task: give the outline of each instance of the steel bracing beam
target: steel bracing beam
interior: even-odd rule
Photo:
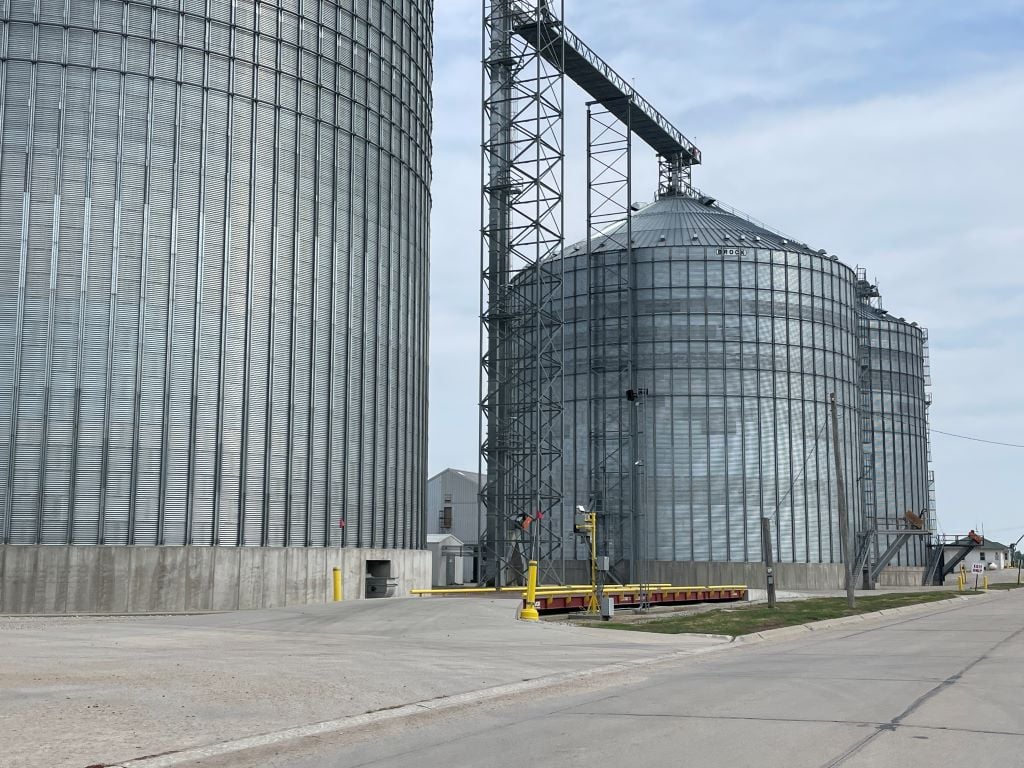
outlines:
[[[911,539],[926,540],[933,535],[930,530],[894,525],[889,521],[882,527],[878,527],[876,518],[875,525],[858,534],[858,547],[853,563],[855,577],[863,573],[866,577],[864,587],[872,590],[882,571]],[[886,548],[873,558],[872,552],[878,552],[882,541],[887,542]],[[932,566],[926,564],[926,571]]]
[[[940,583],[944,582],[945,577],[953,573],[958,565],[962,562],[971,551],[981,545],[975,544],[969,544],[967,545],[959,545],[959,548],[955,555],[949,561],[945,562]]]
[[[941,585],[944,577],[940,575],[943,562],[944,551],[941,544],[931,544],[928,558],[922,582],[922,586]]]
[[[563,243],[563,114],[564,82],[560,23],[545,1],[529,5],[517,0],[483,0],[484,113],[482,242],[481,255],[482,290],[481,421],[481,463],[487,466],[481,495],[484,523],[482,555],[483,579],[498,586],[522,582],[528,559],[541,559],[550,569],[562,547],[550,513],[561,505],[562,260],[549,258],[560,251]],[[528,44],[522,32],[532,29],[539,44]],[[558,574],[544,573],[541,578],[558,578]]]
[[[893,538],[885,550],[872,565],[869,572],[871,583],[876,583],[882,570],[886,567],[900,550],[904,547],[914,534],[908,532],[897,535]]]

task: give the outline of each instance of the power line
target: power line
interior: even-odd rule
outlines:
[[[1024,449],[1024,444],[1017,444],[1013,443],[996,441],[975,437],[942,431],[932,428],[930,431],[940,434],[966,440],[1001,446],[1007,447],[1020,448]]]

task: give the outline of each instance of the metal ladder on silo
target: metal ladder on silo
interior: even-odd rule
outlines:
[[[863,527],[858,536],[858,548],[854,564],[854,575],[864,573],[866,583],[872,568],[873,556],[877,557],[877,529],[875,487],[874,425],[871,381],[871,360],[868,322],[858,316],[859,368],[858,387],[861,441],[861,469],[860,473]],[[857,286],[858,300],[870,308],[872,299],[879,296],[877,288],[867,277],[865,268],[857,267]],[[870,584],[864,583],[865,588],[870,588]]]
[[[860,549],[854,565],[854,575],[869,571],[875,537],[873,529],[877,524],[875,517],[876,508],[875,497],[874,423],[872,409],[870,354],[866,334],[863,334],[860,354],[860,375],[859,398],[861,425],[861,485],[862,513],[865,526],[860,538]]]

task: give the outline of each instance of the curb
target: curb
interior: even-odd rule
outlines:
[[[736,636],[733,641],[736,644],[746,645],[774,639],[781,639],[853,624],[861,623],[876,618],[929,613],[937,608],[950,609],[961,607],[955,604],[973,600],[986,601],[995,597],[997,592],[977,595],[957,595],[949,599],[879,610],[878,611],[784,627]]]

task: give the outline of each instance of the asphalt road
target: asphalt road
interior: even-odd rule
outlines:
[[[270,768],[489,766],[692,766],[816,768],[883,766],[1024,766],[1024,590],[969,601],[925,615],[881,618],[860,624],[655,664],[601,678],[563,684],[542,693],[525,694],[458,709],[430,712],[360,729],[283,742],[193,763],[208,768],[235,768],[258,765]]]

